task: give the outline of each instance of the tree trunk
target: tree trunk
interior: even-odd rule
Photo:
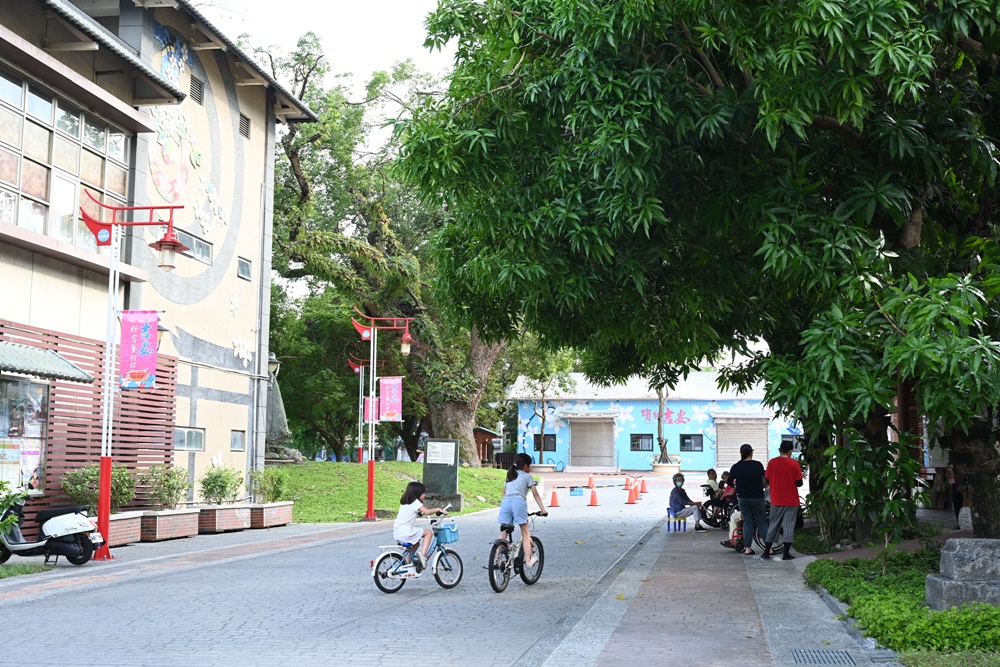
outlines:
[[[854,424],[868,443],[878,447],[889,447],[889,441],[888,433],[892,418],[882,410],[871,410],[864,422]],[[873,521],[868,515],[868,507],[859,507],[856,514],[855,527],[855,540],[859,542],[869,542],[872,538]],[[889,490],[886,490],[886,498]]]
[[[471,467],[480,467],[480,461],[476,447],[473,432],[475,425],[475,406],[471,406],[467,403],[461,403],[450,402],[431,407],[435,438],[459,440],[459,456],[461,464],[467,464]]]
[[[478,388],[463,402],[449,401],[437,404],[428,401],[428,408],[436,437],[460,440],[460,461],[471,467],[481,467],[481,462],[474,439],[475,416],[485,387],[488,375],[497,357],[506,345],[506,342],[487,344],[478,336],[477,328],[473,328],[470,334],[470,345],[467,364],[469,370],[477,379]]]
[[[968,434],[957,428],[941,436],[940,441],[950,452],[959,482],[966,482],[971,490],[971,506],[974,537],[1000,539],[1000,486],[996,483],[1000,474],[1000,447],[991,428],[993,416],[986,414],[968,424]]]
[[[667,441],[664,436],[663,427],[664,414],[666,409],[666,405],[669,394],[669,390],[665,387],[662,387],[657,390],[658,404],[657,427],[657,438],[659,449],[659,463],[669,463],[667,452]]]

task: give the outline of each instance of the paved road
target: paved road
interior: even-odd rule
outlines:
[[[465,562],[465,577],[457,589],[443,590],[430,576],[409,582],[393,596],[378,592],[370,578],[370,564],[380,545],[392,542],[390,523],[328,529],[290,527],[285,539],[258,547],[248,537],[226,538],[233,546],[173,555],[177,546],[143,545],[117,550],[119,561],[64,569],[27,581],[0,580],[0,617],[16,620],[9,625],[18,665],[88,664],[127,667],[297,665],[397,665],[403,662],[430,661],[448,665],[530,665],[593,664],[672,534],[656,529],[666,503],[666,489],[654,488],[636,505],[624,505],[625,493],[617,488],[600,490],[601,507],[586,507],[590,494],[572,498],[560,491],[561,506],[536,525],[547,552],[542,580],[528,588],[516,577],[503,595],[492,592],[483,566],[496,530],[494,511],[458,518],[461,539],[455,546]],[[209,545],[208,535],[187,542]]]

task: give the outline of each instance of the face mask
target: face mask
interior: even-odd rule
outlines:
[[[684,486],[682,485],[685,484],[681,481],[676,481],[678,482],[675,482],[676,487],[680,488]]]

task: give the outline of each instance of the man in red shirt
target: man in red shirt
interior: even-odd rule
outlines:
[[[769,559],[772,553],[772,546],[781,531],[784,545],[782,560],[794,559],[790,552],[794,537],[794,530],[799,508],[799,496],[798,489],[803,483],[803,477],[799,463],[791,457],[793,446],[792,441],[782,441],[779,450],[779,456],[769,461],[765,474],[770,486],[771,502],[768,530],[762,560]]]

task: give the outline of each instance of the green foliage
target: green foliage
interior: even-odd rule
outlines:
[[[28,575],[52,570],[55,566],[27,563],[8,563],[0,566],[0,579],[3,579],[16,576]]]
[[[10,490],[8,483],[0,479],[0,515],[15,504],[23,501],[25,497],[23,493],[19,493]],[[11,528],[17,521],[17,517],[11,516],[0,521],[0,533],[4,534],[8,534]]]
[[[238,470],[229,466],[217,466],[213,464],[199,480],[199,490],[202,497],[205,502],[212,505],[219,505],[233,503],[238,499],[240,488],[243,483],[243,474]]]
[[[794,547],[796,551],[807,554],[825,554],[829,553],[833,550],[830,543],[822,536],[817,534],[812,530],[796,530],[794,537]]]
[[[287,479],[287,475],[283,469],[271,467],[258,470],[252,470],[249,474],[249,493],[256,498],[260,498],[262,502],[269,503],[281,500],[285,490]]]
[[[147,487],[148,497],[155,507],[162,509],[175,509],[186,496],[191,486],[186,469],[164,464],[150,466],[147,472],[140,475],[139,480],[140,485]]]
[[[90,464],[86,466],[66,472],[63,476],[60,483],[63,491],[71,503],[78,505],[85,505],[90,507],[92,511],[97,511],[99,498],[100,464]],[[112,463],[110,506],[111,513],[116,513],[135,498],[137,475],[124,465]]]
[[[989,651],[964,651],[960,652],[944,651],[903,651],[896,661],[906,667],[953,667],[957,665],[964,667],[1000,667],[1000,653]]]
[[[806,499],[807,507],[807,514],[817,520],[821,540],[829,545],[840,544],[843,539],[850,537],[855,511],[855,505],[841,498],[836,486],[828,490],[824,489],[819,492],[810,494]]]
[[[851,559],[840,563],[826,559],[817,560],[806,567],[806,580],[812,587],[821,586],[849,605],[848,613],[857,620],[866,635],[873,637],[882,644],[897,651],[919,649],[941,651],[993,650],[1000,642],[1000,609],[988,605],[974,604],[942,611],[931,611],[924,606],[926,574],[937,573],[940,554],[937,550],[922,550],[915,553],[893,553],[882,559]]]
[[[314,462],[286,467],[288,477],[284,499],[294,500],[293,517],[295,522],[318,523],[362,520],[366,511],[367,466],[347,463]],[[403,492],[410,481],[421,481],[424,464],[399,462],[376,462],[375,508],[394,518]],[[472,469],[462,467],[458,476],[458,490],[466,500],[462,513],[472,512],[499,506],[506,470],[487,468]],[[479,502],[481,496],[486,502]]]

